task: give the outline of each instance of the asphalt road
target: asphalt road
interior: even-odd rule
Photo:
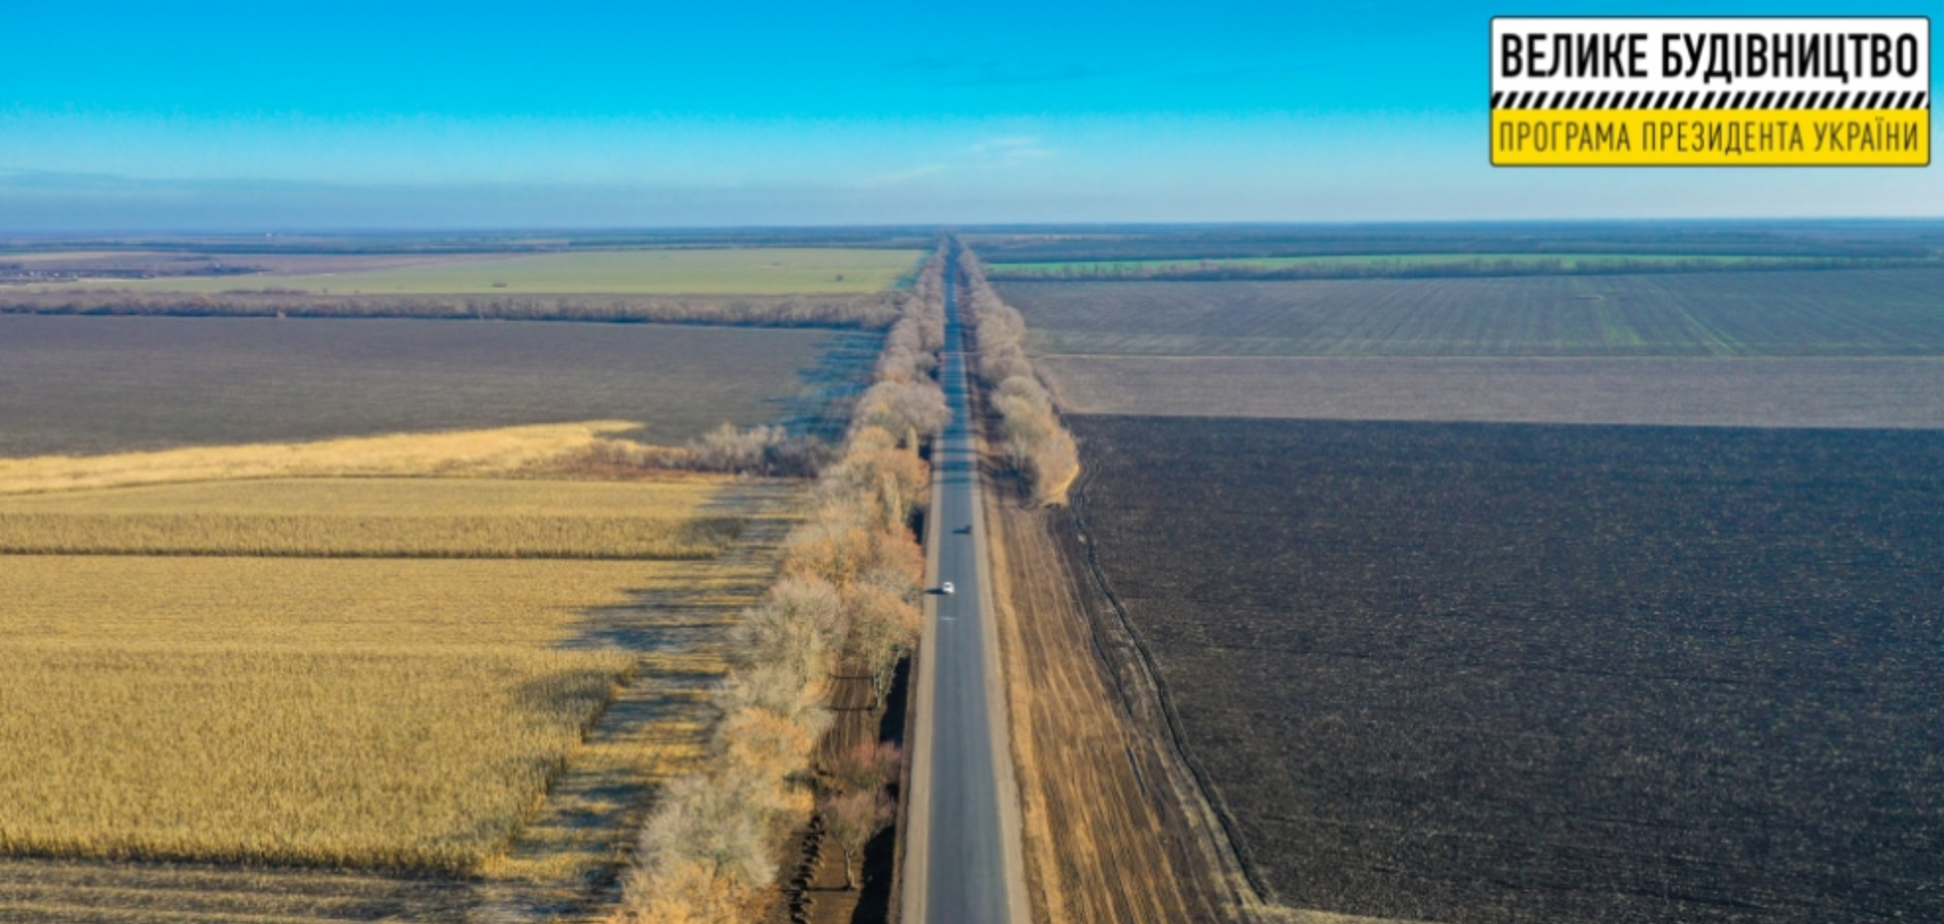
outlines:
[[[908,844],[905,859],[901,921],[931,924],[1027,924],[1016,787],[1007,733],[996,629],[990,604],[986,537],[975,443],[969,428],[966,377],[955,287],[948,285],[946,342],[940,378],[953,416],[933,452],[934,492],[927,538],[929,587],[952,582],[955,594],[927,593],[925,633],[919,659]],[[947,280],[955,278],[955,262],[947,267]]]

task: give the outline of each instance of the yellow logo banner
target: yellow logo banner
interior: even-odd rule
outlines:
[[[1496,166],[1925,166],[1931,159],[1928,17],[1784,18],[1585,17],[1539,18],[1497,17],[1492,23],[1491,162]]]

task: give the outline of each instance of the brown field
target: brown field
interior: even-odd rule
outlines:
[[[1069,417],[1085,453],[1087,477],[1075,498],[1082,561],[1093,563],[1154,664],[1186,753],[1258,889],[1285,904],[1330,912],[1465,924],[1592,921],[1801,922],[1938,919],[1944,746],[1932,714],[1944,643],[1934,607],[1944,440],[1937,431],[1762,429],[1101,417]]]
[[[1035,354],[1367,356],[1944,356],[1944,316],[1935,294],[1944,289],[1944,269],[1891,269],[1575,277],[1326,280],[1286,282],[1007,282],[999,293],[1026,315]]]
[[[820,331],[633,324],[465,323],[448,321],[0,316],[0,457],[98,454],[195,446],[303,441],[392,433],[479,429],[592,420],[635,421],[642,440],[673,445],[722,424],[784,423],[799,431],[834,433],[834,402],[853,394],[867,376],[879,341],[877,335]]]
[[[1024,313],[1041,373],[1079,438],[1084,472],[1074,514],[1052,512],[1037,526],[994,515],[995,564],[1014,584],[1007,653],[1036,912],[1053,921],[1156,918],[1130,867],[1165,868],[1142,839],[1172,846],[1182,830],[1149,819],[1214,817],[1206,863],[1171,866],[1183,895],[1234,896],[1220,911],[1251,921],[1795,921],[1934,916],[1936,806],[1911,795],[1933,788],[1937,736],[1918,728],[1920,668],[1936,655],[1935,621],[1919,618],[1917,561],[1935,533],[1934,433],[1944,427],[1944,272],[1915,269],[1610,277],[1186,282],[1002,282],[1000,292]],[[1149,756],[1183,758],[1188,781],[1167,799],[1125,781]],[[1086,630],[1057,637],[1055,613],[1087,613],[1096,588],[1112,593]],[[1665,426],[1547,427],[1359,421],[1484,421]],[[1057,666],[1060,651],[1112,684]],[[1839,659],[1853,684],[1822,669]]]
[[[740,246],[558,250],[559,241],[492,252],[360,252],[250,252],[240,249],[197,250],[0,253],[0,313],[209,317],[394,318],[666,323],[867,329],[883,329],[896,321],[919,251],[876,248]],[[382,251],[396,243],[370,242]]]
[[[1477,421],[1677,425],[1944,428],[1944,358],[1761,358],[1721,360],[1674,358],[1276,357],[1169,357],[1064,355],[1036,358],[1035,367],[1050,383],[1063,410],[1070,413],[1367,420]]]

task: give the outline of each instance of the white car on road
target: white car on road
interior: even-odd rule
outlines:
[[[947,595],[955,594],[955,588],[952,582],[946,581],[941,584],[940,589],[940,593]]]

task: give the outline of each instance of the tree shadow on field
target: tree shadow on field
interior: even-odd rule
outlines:
[[[881,335],[852,332],[834,332],[814,364],[798,373],[798,390],[790,396],[766,399],[774,418],[791,433],[813,436],[833,444],[841,441],[853,404],[868,386],[871,372],[878,358],[883,339]]]
[[[636,658],[634,677],[617,687],[597,670],[550,675],[522,685],[515,697],[522,707],[553,718],[578,709],[571,720],[583,722],[582,745],[550,772],[546,796],[511,843],[505,864],[509,886],[496,905],[514,920],[545,920],[591,913],[618,898],[619,882],[634,834],[664,780],[681,772],[704,744],[703,734],[715,717],[709,694],[723,674],[723,650],[741,612],[766,593],[785,534],[795,521],[787,512],[802,494],[801,484],[759,481],[726,485],[704,507],[748,520],[738,543],[713,560],[686,563],[663,584],[628,591],[628,603],[588,608],[561,650],[619,652]]]

